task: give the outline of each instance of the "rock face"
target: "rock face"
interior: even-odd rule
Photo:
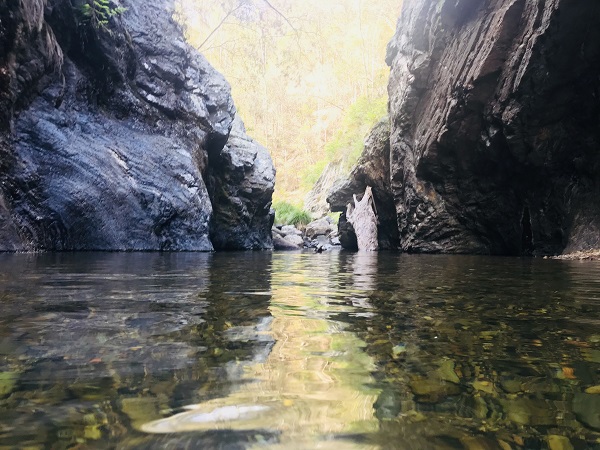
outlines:
[[[173,6],[170,0],[152,2],[129,0],[121,2],[126,11],[100,23],[82,14],[83,1],[51,0],[32,0],[0,4],[0,131],[0,250],[210,250],[214,248],[271,248],[269,209],[275,173],[268,152],[245,135],[241,121],[230,135],[235,113],[228,83],[200,55],[186,44],[180,28],[173,19]]]
[[[332,187],[327,198],[331,210],[343,212],[339,222],[340,239],[343,247],[351,250],[357,248],[356,236],[352,227],[347,221],[345,212],[347,204],[353,204],[353,193],[361,198],[367,186],[371,186],[378,218],[378,241],[380,249],[397,249],[399,245],[398,230],[396,223],[396,213],[390,183],[390,169],[389,160],[390,150],[389,141],[390,129],[389,118],[385,117],[375,126],[365,141],[363,152],[356,165],[347,179],[338,183]]]
[[[396,217],[390,224],[399,230],[402,249],[406,251],[499,254],[554,254],[600,247],[600,85],[600,29],[597,25],[600,3],[563,0],[444,0],[436,2],[425,0],[405,0],[396,33],[388,48],[387,62],[391,67],[389,86],[390,134],[389,179]]]
[[[247,136],[242,122],[236,117],[227,144],[221,151],[209,151],[209,169],[208,186],[213,202],[214,210],[210,236],[214,246],[220,249],[264,249],[271,239],[271,229],[275,215],[270,214],[271,199],[275,181],[275,172],[271,158],[267,150]]]

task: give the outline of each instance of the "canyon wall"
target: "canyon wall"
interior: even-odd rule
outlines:
[[[268,151],[248,137],[236,113],[228,83],[199,53],[186,44],[182,31],[173,17],[175,10],[171,0],[111,2],[110,15],[86,6],[86,1],[52,0],[13,0],[0,4],[0,250],[19,251],[60,250],[174,250],[253,249],[271,248],[270,209],[275,173]]]
[[[396,227],[400,238],[399,245],[403,251],[496,254],[555,254],[600,247],[600,26],[600,3],[564,0],[405,0],[395,36],[388,46],[387,61],[391,68],[388,90],[390,119],[389,152],[380,157],[389,165],[388,192],[374,192],[377,198],[393,198],[395,219],[383,218],[383,227]],[[334,204],[344,203],[348,199],[333,192]]]

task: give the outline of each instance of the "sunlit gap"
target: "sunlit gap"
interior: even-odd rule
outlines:
[[[371,127],[387,113],[386,89],[389,70],[385,63],[386,45],[393,35],[402,0],[265,0],[180,0],[179,19],[185,26],[187,39],[229,80],[238,112],[244,121],[249,135],[269,149],[277,170],[275,200],[285,200],[300,206],[306,193],[310,190],[328,163],[333,163],[341,176],[348,172],[360,154],[365,136]]]

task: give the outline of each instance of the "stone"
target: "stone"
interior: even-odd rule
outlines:
[[[574,448],[570,441],[568,437],[559,435],[549,435],[547,438],[548,446],[550,450],[574,450]]]
[[[284,238],[277,235],[274,235],[272,239],[273,243],[273,246],[274,250],[300,250],[299,246],[290,242]]]
[[[291,235],[295,235],[300,236],[302,235],[302,231],[298,230],[295,226],[291,225],[285,225],[281,228],[281,232],[284,236]]]
[[[307,238],[312,239],[318,236],[323,236],[327,235],[333,231],[334,227],[329,217],[324,217],[309,223],[306,227],[304,233]]]
[[[289,234],[284,237],[284,240],[298,246],[302,246],[304,244],[304,240],[302,237],[295,234]]]
[[[111,18],[105,29],[79,19],[69,0],[38,0],[39,10],[26,8],[27,2],[0,2],[0,17],[11,17],[0,34],[0,155],[0,251],[75,250],[190,250],[209,251],[215,248],[271,248],[270,205],[275,173],[267,151],[246,136],[235,109],[227,81],[195,50],[186,44],[181,27],[173,20],[174,1],[123,0],[125,12]],[[26,24],[33,22],[40,24],[35,29]]]
[[[573,402],[573,411],[580,422],[589,427],[597,431],[600,431],[600,396],[593,394],[580,393],[574,395]]]
[[[460,392],[460,388],[455,384],[432,378],[430,379],[418,379],[412,380],[409,384],[411,390],[417,397],[418,401],[426,403],[437,403],[449,396],[458,395]]]

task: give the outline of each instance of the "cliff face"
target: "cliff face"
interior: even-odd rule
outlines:
[[[242,124],[233,138],[230,134],[236,112],[227,82],[194,50],[185,43],[179,26],[173,20],[173,6],[169,0],[154,2],[131,0],[121,2],[127,10],[103,23],[82,14],[83,1],[53,0],[24,0],[0,4],[0,163],[0,250],[73,250],[90,249],[113,250],[210,250],[215,248],[271,248],[269,213],[275,173],[268,152],[245,135]],[[231,160],[243,160],[241,171],[233,170]],[[220,189],[209,192],[208,180]],[[242,203],[244,208],[229,207]]]
[[[402,250],[415,252],[437,252],[515,254],[550,254],[600,247],[600,29],[597,25],[600,3],[562,0],[405,0],[396,34],[388,47],[387,60],[392,69],[389,83],[390,137],[390,193],[393,197]]]

